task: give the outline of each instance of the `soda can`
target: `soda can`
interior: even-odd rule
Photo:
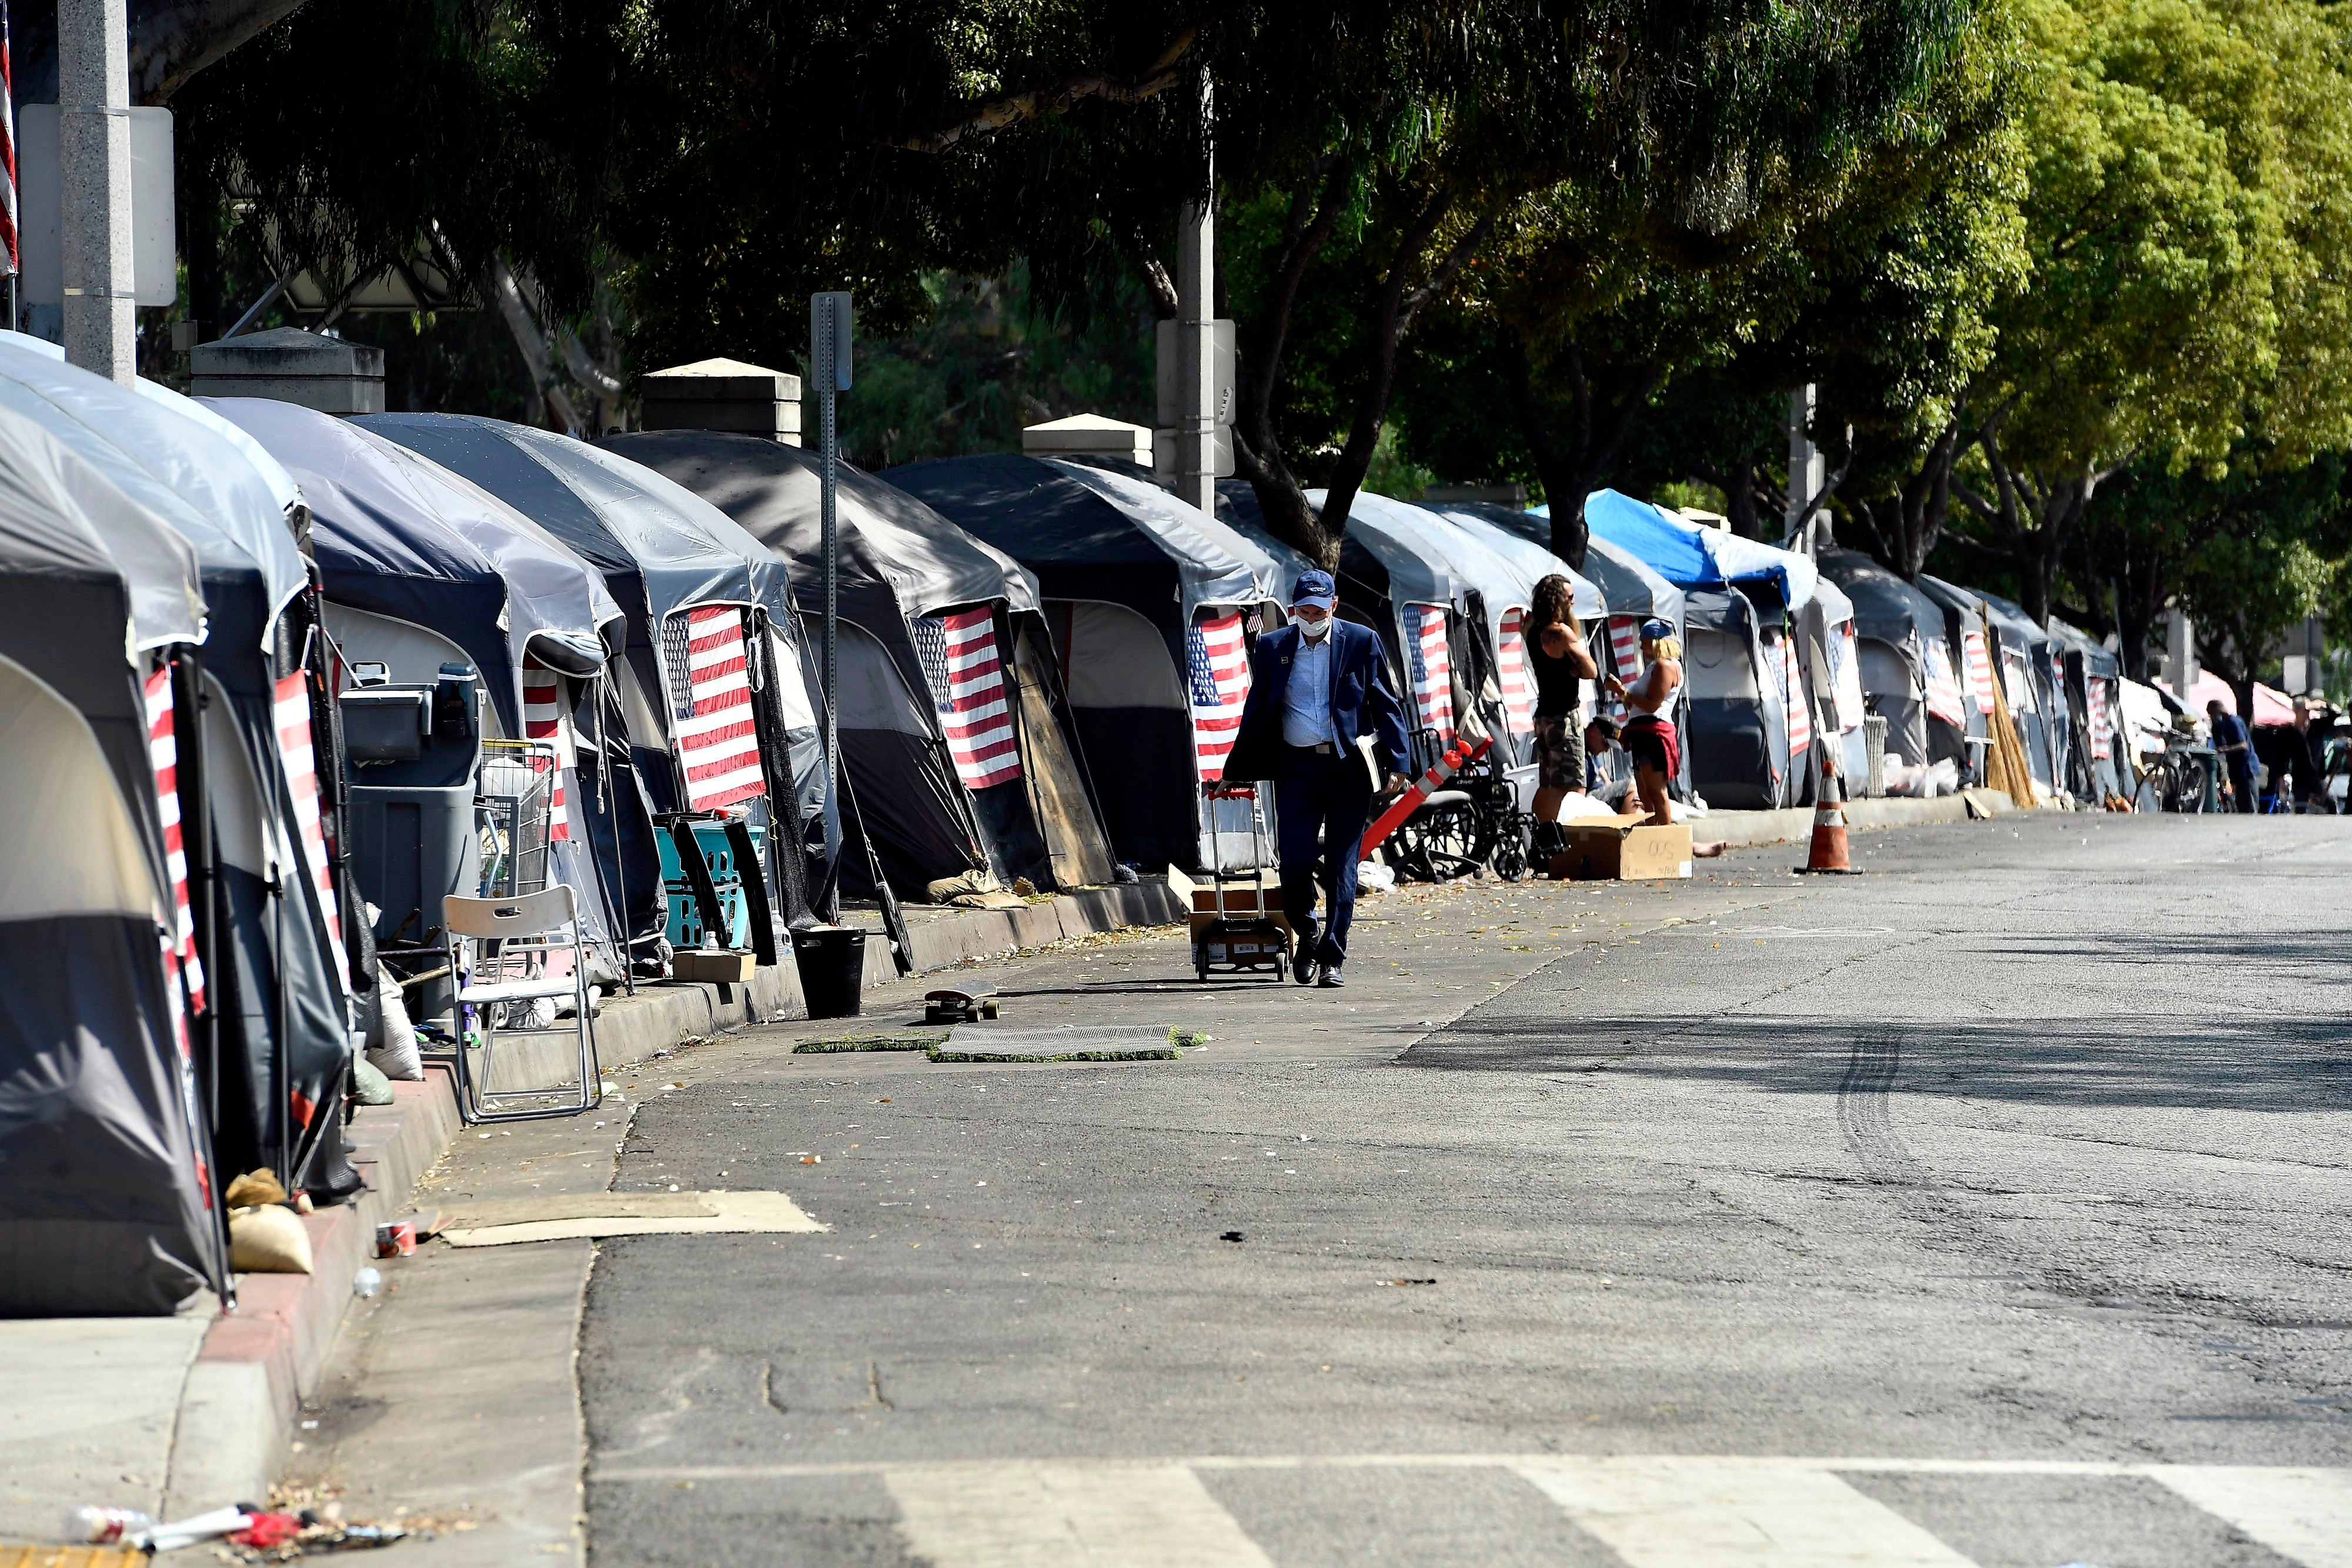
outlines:
[[[416,1236],[414,1221],[397,1220],[380,1223],[376,1228],[376,1256],[383,1258],[413,1256],[415,1252]]]

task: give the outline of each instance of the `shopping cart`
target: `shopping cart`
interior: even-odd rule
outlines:
[[[1197,978],[1205,982],[1211,973],[1248,973],[1270,969],[1276,980],[1286,979],[1292,961],[1292,935],[1286,923],[1276,918],[1265,873],[1267,841],[1262,799],[1255,786],[1211,784],[1205,787],[1211,800],[1246,800],[1250,803],[1251,864],[1244,875],[1227,872],[1222,854],[1213,856],[1208,892],[1213,901],[1210,909],[1192,911],[1192,952]]]

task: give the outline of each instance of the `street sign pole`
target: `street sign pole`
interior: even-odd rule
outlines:
[[[811,371],[819,393],[821,507],[824,609],[821,658],[821,679],[824,707],[824,741],[829,786],[836,800],[839,789],[837,666],[838,575],[836,496],[838,452],[835,396],[851,386],[852,296],[844,290],[812,295]]]

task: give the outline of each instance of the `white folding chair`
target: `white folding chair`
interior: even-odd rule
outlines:
[[[540,892],[510,898],[445,897],[445,923],[458,985],[455,1067],[460,1116],[467,1124],[573,1116],[598,1105],[602,1089],[593,1038],[593,1009],[573,888],[562,883]],[[522,1088],[494,1088],[494,1054],[504,1015],[514,1007],[569,997],[579,1056],[579,1083]],[[507,1027],[503,1032],[547,1035],[555,1030]],[[498,1102],[539,1102],[520,1108],[500,1109]],[[468,1059],[479,1051],[478,1080]],[[556,972],[566,956],[570,972]]]

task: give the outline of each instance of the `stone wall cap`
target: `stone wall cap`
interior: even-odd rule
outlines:
[[[192,352],[193,369],[197,375],[357,375],[380,379],[384,373],[385,356],[383,349],[290,327],[280,327],[197,345]]]
[[[718,357],[647,372],[642,379],[642,390],[646,396],[667,400],[692,398],[730,399],[761,395],[796,401],[800,396],[800,377],[729,358]]]

